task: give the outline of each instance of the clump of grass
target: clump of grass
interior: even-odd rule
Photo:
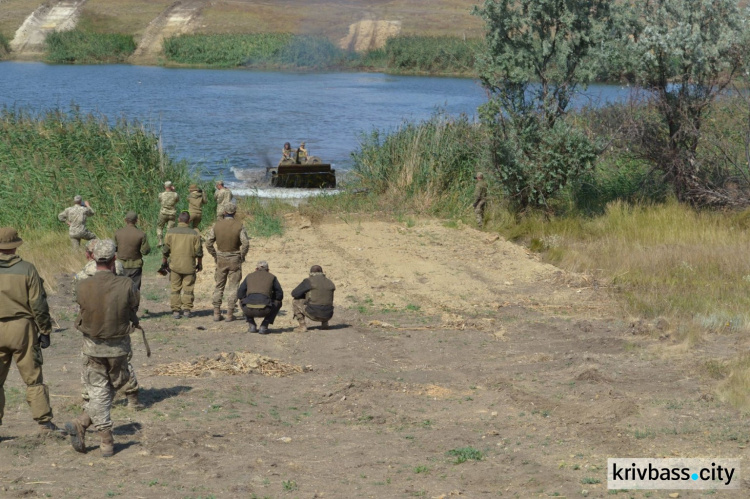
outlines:
[[[45,39],[47,61],[54,63],[82,64],[101,63],[118,63],[123,62],[135,51],[136,45],[132,35],[98,33],[77,29],[68,31],[52,32]]]
[[[473,460],[478,461],[483,459],[483,453],[480,451],[472,447],[465,447],[449,450],[446,455],[455,457],[454,464],[460,464],[465,462],[469,460]]]
[[[750,354],[745,353],[736,358],[720,370],[722,374],[728,370],[729,374],[716,389],[720,400],[728,403],[746,412],[750,411]]]
[[[266,238],[283,235],[284,231],[284,224],[283,215],[293,209],[288,205],[278,200],[262,201],[258,198],[254,196],[250,196],[243,199],[239,200],[238,206],[242,214],[247,214],[245,221],[248,233],[251,238],[258,237]]]
[[[0,60],[6,59],[10,52],[10,48],[8,39],[1,33],[0,34]]]

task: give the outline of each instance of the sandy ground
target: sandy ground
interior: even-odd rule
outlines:
[[[247,334],[244,322],[214,323],[211,318],[212,259],[198,279],[196,318],[175,320],[169,315],[167,279],[152,274],[145,279],[141,311],[154,355],[146,359],[141,341],[134,337],[134,359],[147,409],[136,413],[127,408],[119,394],[114,411],[117,454],[111,459],[100,458],[96,436],[89,433],[89,454],[76,454],[66,441],[35,436],[18,373],[13,370],[5,387],[8,401],[0,445],[0,497],[165,497],[169,498],[268,497],[606,497],[606,457],[746,457],[750,433],[745,417],[713,398],[716,382],[703,368],[705,359],[728,357],[742,346],[735,336],[711,336],[706,345],[689,349],[672,341],[668,324],[634,326],[607,290],[582,276],[565,274],[511,243],[467,227],[452,228],[433,220],[380,221],[353,216],[311,221],[296,214],[287,217],[285,236],[253,241],[245,271],[255,260],[266,259],[287,293],[302,280],[311,264],[321,264],[337,286],[337,307],[331,330],[294,333],[289,300],[270,335]],[[70,326],[75,313],[67,287],[50,299],[61,328],[45,355],[45,375],[59,424],[80,412],[79,359],[80,335]],[[281,378],[253,374],[227,375],[218,371],[199,377],[156,375],[154,370],[167,364],[236,351],[250,351],[311,370]],[[675,491],[623,492],[622,497],[667,497]],[[715,497],[746,497],[746,491],[716,492]],[[679,491],[679,497],[703,497],[705,492]],[[455,453],[472,456],[482,458],[458,463]]]

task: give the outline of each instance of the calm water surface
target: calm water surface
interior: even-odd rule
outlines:
[[[121,117],[142,122],[161,135],[166,149],[173,157],[184,159],[204,176],[222,178],[239,185],[248,170],[262,169],[278,161],[283,143],[289,141],[295,147],[304,140],[310,152],[341,170],[351,166],[350,155],[358,146],[361,133],[375,129],[390,130],[407,120],[425,120],[439,108],[449,114],[475,116],[477,107],[485,100],[485,94],[477,81],[469,79],[398,76],[368,73],[297,73],[219,70],[175,69],[124,65],[72,66],[37,63],[1,62],[0,67],[0,105],[38,111],[58,108],[65,110],[76,104],[84,112],[98,112],[113,121]],[[627,90],[611,86],[591,87],[583,102],[592,103],[622,99]]]

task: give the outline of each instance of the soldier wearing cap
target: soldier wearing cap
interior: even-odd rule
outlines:
[[[283,291],[277,278],[269,272],[268,262],[264,261],[259,261],[254,272],[247,276],[237,291],[237,295],[249,326],[248,331],[252,333],[269,334],[268,326],[274,322],[277,315],[280,310],[283,298]],[[259,331],[254,319],[262,316],[263,320]]]
[[[328,329],[328,323],[334,312],[333,302],[335,287],[334,283],[326,277],[321,266],[313,265],[310,269],[309,277],[303,280],[292,292],[294,317],[299,323],[298,332],[307,332],[305,317],[313,321],[321,322],[321,329]]]
[[[69,236],[71,241],[71,245],[74,250],[79,249],[81,240],[89,240],[96,239],[96,235],[88,230],[86,227],[87,218],[95,214],[88,201],[83,202],[81,195],[74,195],[74,205],[67,208],[58,214],[58,218],[61,222],[65,222],[69,227]]]
[[[308,149],[307,151],[305,142],[301,142],[297,152],[297,162],[301,164],[305,164],[306,163],[309,156]]]
[[[136,285],[137,289],[141,290],[141,284],[143,261],[143,256],[148,255],[151,249],[145,232],[137,228],[138,216],[134,211],[130,211],[125,215],[125,219],[126,226],[115,232],[114,239],[117,249],[117,262],[121,262],[124,275],[131,278]]]
[[[113,456],[114,444],[112,432],[111,408],[115,392],[128,383],[130,376],[128,361],[131,352],[130,332],[139,323],[136,313],[140,298],[139,291],[129,277],[114,275],[116,244],[108,238],[97,242],[93,254],[97,269],[94,275],[78,283],[77,294],[80,311],[75,323],[76,327],[83,335],[83,353],[86,357],[84,371],[85,387],[91,399],[84,405],[84,413],[77,419],[66,424],[73,448],[79,452],[86,453],[85,430],[93,424],[100,436],[100,449],[103,457]]]
[[[206,242],[206,249],[216,262],[215,281],[215,288],[212,298],[214,321],[222,321],[221,307],[225,289],[228,295],[226,322],[233,322],[237,296],[237,289],[242,278],[242,265],[249,250],[249,239],[242,221],[235,219],[236,206],[233,202],[225,205],[223,219],[216,222],[209,230]]]
[[[157,232],[158,246],[161,247],[163,243],[163,232],[165,225],[168,230],[174,227],[177,214],[176,206],[179,200],[179,196],[175,191],[175,189],[171,181],[166,181],[164,184],[165,191],[159,194],[159,201],[161,206],[157,223]]]
[[[477,181],[474,194],[474,201],[473,205],[476,217],[478,227],[483,227],[484,223],[484,212],[486,204],[487,192],[487,184],[482,173],[477,173],[475,177]]]
[[[195,184],[190,184],[189,190],[188,201],[191,227],[198,230],[202,217],[202,206],[207,204],[207,194]]]
[[[219,180],[216,184],[216,188],[215,195],[217,206],[217,218],[220,219],[223,217],[225,208],[227,204],[231,203],[233,199],[233,195],[230,189],[224,186],[224,182]]]
[[[94,258],[95,247],[101,241],[96,239],[89,242],[86,248],[86,257],[88,261],[85,267],[76,274],[74,282],[74,295],[77,301],[77,291],[78,283],[94,275],[97,270],[97,263]],[[128,358],[128,368],[130,375],[130,379],[123,388],[125,394],[128,402],[128,407],[138,410],[142,409],[143,407],[138,398],[139,387],[133,366],[131,362],[132,354]],[[83,386],[82,397],[86,403],[90,398],[86,386],[86,368],[87,358],[82,352],[83,366],[81,374],[81,382]],[[126,275],[123,263],[119,260],[115,260],[115,274],[118,276]],[[140,273],[136,286],[140,289]]]
[[[178,226],[169,230],[166,234],[162,251],[163,255],[163,266],[169,258],[171,292],[170,303],[174,318],[179,320],[181,308],[184,318],[190,318],[194,302],[194,289],[196,278],[196,272],[202,271],[202,259],[203,255],[201,238],[197,231],[189,227],[189,212],[182,212],[178,219]]]
[[[16,253],[17,248],[23,243],[15,229],[3,226],[0,230],[0,425],[4,414],[5,398],[3,388],[12,360],[14,359],[22,380],[27,384],[26,400],[31,410],[33,419],[38,422],[43,433],[59,433],[60,431],[52,422],[53,417],[48,388],[43,382],[42,364],[43,360],[41,349],[50,347],[51,320],[43,282],[34,265],[21,259]]]

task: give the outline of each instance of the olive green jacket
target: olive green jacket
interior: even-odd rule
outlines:
[[[196,260],[203,257],[202,243],[201,238],[198,232],[188,226],[188,224],[180,222],[177,227],[168,230],[165,236],[162,252],[164,257],[169,258],[170,266],[171,271],[181,274],[194,274],[196,271]]]
[[[35,322],[42,334],[50,334],[52,330],[50,314],[43,282],[34,265],[21,259],[19,255],[0,254],[0,320],[27,319]]]

